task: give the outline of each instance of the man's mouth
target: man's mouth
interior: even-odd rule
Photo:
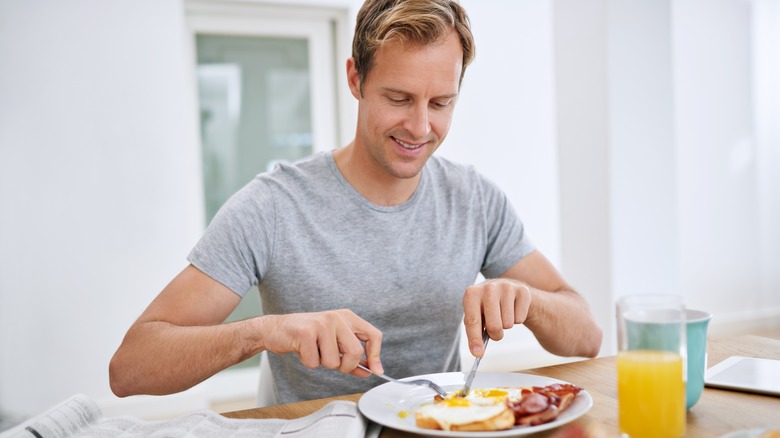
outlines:
[[[413,150],[418,149],[426,144],[425,142],[423,143],[416,144],[410,143],[405,142],[397,138],[393,137],[392,137],[396,142],[406,149],[411,150]]]

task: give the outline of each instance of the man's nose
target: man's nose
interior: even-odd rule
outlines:
[[[406,123],[406,129],[416,138],[424,138],[431,130],[429,118],[429,111],[427,105],[418,104],[411,107]]]

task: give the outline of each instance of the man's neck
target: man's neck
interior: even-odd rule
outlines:
[[[353,142],[347,146],[333,151],[333,156],[337,167],[348,183],[359,193],[370,202],[382,206],[390,206],[399,205],[407,201],[414,193],[419,185],[420,175],[407,179],[396,178],[385,171],[368,157],[359,154],[356,150]]]

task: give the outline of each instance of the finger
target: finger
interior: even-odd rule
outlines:
[[[363,378],[370,376],[372,373],[361,368],[357,367],[350,372],[351,376],[352,375]],[[368,366],[365,360],[360,360],[360,364],[367,367]]]
[[[378,338],[375,337],[366,341],[365,345],[366,361],[367,366],[375,373],[380,374],[384,374],[384,370],[383,365],[380,358],[381,344],[381,336]]]
[[[339,342],[338,337],[338,327],[333,327],[319,338],[318,342],[320,361],[321,365],[326,368],[331,369],[339,368],[342,362]]]
[[[323,367],[330,369],[338,369],[343,372],[342,368],[345,361],[354,365],[349,371],[356,365],[355,355],[362,350],[357,339],[351,330],[349,322],[344,319],[342,312],[336,311],[327,311],[322,314],[323,330],[319,340],[320,358]]]
[[[527,318],[528,314],[528,310],[532,299],[532,297],[529,286],[525,284],[521,283],[518,290],[515,301],[515,309],[514,322],[517,324],[523,324]]]
[[[383,366],[380,357],[383,335],[381,331],[369,323],[363,320],[360,320],[365,324],[361,324],[361,328],[356,335],[364,344],[365,363],[372,371],[378,374],[383,374],[384,372]]]
[[[471,286],[466,289],[463,300],[464,314],[464,326],[470,353],[476,357],[482,357],[484,350],[482,339],[483,326],[482,313],[482,305],[481,294],[478,286]]]
[[[514,288],[508,283],[502,292],[500,299],[501,301],[501,311],[502,327],[506,330],[510,329],[514,326],[516,318],[515,316],[516,308],[515,304],[518,298]]]
[[[294,349],[303,365],[309,368],[317,368],[320,364],[320,355],[317,337],[301,336],[298,341],[299,343],[298,347]]]
[[[491,339],[498,340],[503,339],[503,327],[504,325],[502,315],[502,293],[501,288],[496,285],[486,285],[483,292],[482,299],[483,316],[484,322],[484,327]]]
[[[340,360],[339,371],[343,373],[350,373],[355,370],[363,355],[363,348],[362,344],[350,327],[347,324],[340,326],[337,333],[340,352]]]

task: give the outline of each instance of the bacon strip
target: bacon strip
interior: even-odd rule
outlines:
[[[515,424],[523,426],[534,426],[550,422],[556,419],[560,413],[567,409],[573,399],[583,388],[569,384],[554,384],[543,387],[534,387],[529,391],[524,390],[522,398],[515,401],[508,401],[508,405],[515,415]]]

